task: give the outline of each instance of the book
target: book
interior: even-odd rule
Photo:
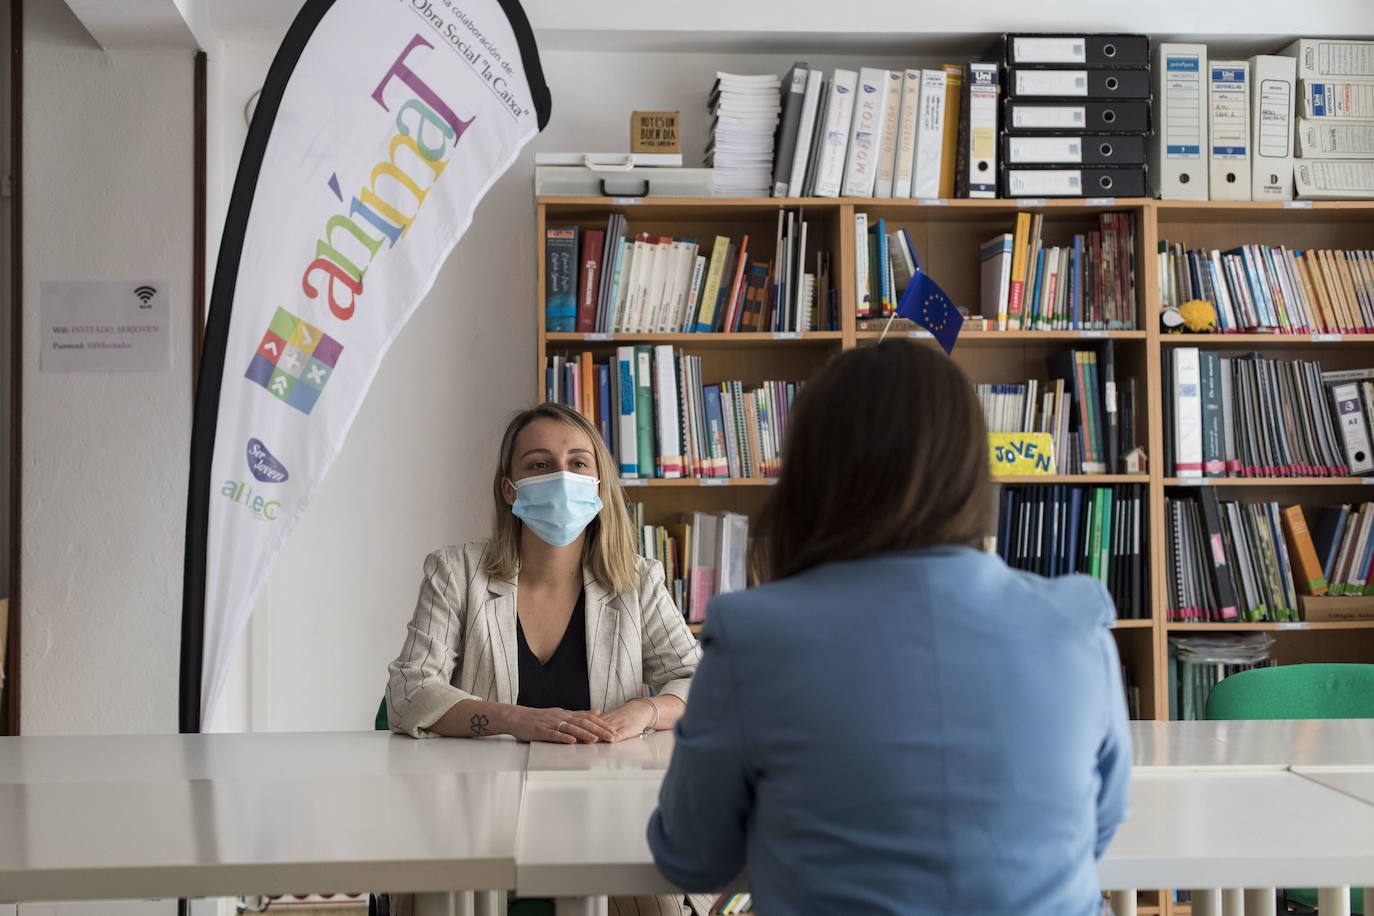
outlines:
[[[577,311],[576,316],[576,330],[580,332],[593,332],[596,327],[596,310],[599,296],[605,234],[604,230],[586,230],[582,235],[580,250]]]
[[[1108,590],[1120,619],[1140,619],[1150,617],[1145,562],[1140,549],[1144,541],[1144,515],[1138,510],[1143,498],[1142,485],[1122,484],[1106,487],[1051,485],[1002,486],[993,549],[1009,566],[1050,577],[1081,573],[1098,578]]]
[[[798,141],[809,73],[806,63],[796,63],[782,81],[784,97],[774,156],[772,194],[776,197],[787,197],[795,160],[795,153]]]
[[[679,610],[690,622],[699,623],[706,619],[709,602],[715,596],[749,587],[748,545],[749,541],[748,517],[738,513],[696,511],[685,513],[663,525],[649,524],[644,503],[629,500],[627,507],[637,538],[637,550],[642,555],[663,563],[666,586]]]
[[[943,65],[946,81],[946,87],[943,132],[943,138],[938,196],[944,200],[956,197],[956,172],[960,118],[960,111],[963,95],[964,67],[957,65]]]
[[[943,69],[925,69],[922,73],[912,178],[911,196],[917,198],[935,198],[939,196],[942,158],[944,147],[944,123],[946,102],[947,76]]]
[[[921,70],[908,69],[903,72],[902,89],[899,104],[899,120],[894,153],[894,182],[891,196],[898,198],[911,198],[912,172],[916,147],[917,124],[920,110],[919,101],[921,90]]]
[[[884,106],[881,133],[882,140],[878,156],[878,169],[873,196],[880,198],[894,198],[894,184],[896,173],[896,161],[900,126],[903,82],[903,71],[887,71],[888,85],[884,95]]]
[[[814,195],[822,197],[838,197],[845,177],[846,160],[850,139],[850,129],[855,109],[855,95],[858,88],[859,75],[855,71],[838,68],[833,72],[828,95],[817,170],[814,186]]]
[[[878,163],[883,141],[882,135],[886,101],[890,83],[889,71],[865,67],[860,70],[854,100],[853,118],[847,148],[847,156],[841,195],[848,197],[872,197],[878,173]]]
[[[1312,596],[1324,595],[1328,590],[1324,572],[1318,558],[1301,505],[1281,506],[1285,541],[1295,573],[1295,584],[1300,594]]]
[[[575,331],[577,312],[578,241],[579,229],[575,226],[563,227],[548,227],[545,232],[545,278],[546,330],[552,332]]]

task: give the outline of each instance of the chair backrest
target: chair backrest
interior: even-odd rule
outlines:
[[[1252,669],[1225,678],[1212,689],[1206,704],[1206,718],[1213,720],[1343,718],[1374,718],[1374,664],[1354,664],[1323,663],[1291,665]]]
[[[381,730],[385,731],[389,730],[389,723],[386,700],[384,696],[381,702],[375,717],[374,726],[375,730]]]

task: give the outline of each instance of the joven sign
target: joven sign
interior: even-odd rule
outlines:
[[[182,638],[182,731],[210,726],[234,641],[244,626],[280,548],[333,462],[382,358],[468,225],[480,199],[548,120],[550,106],[530,28],[516,0],[307,0],[272,64],[250,128],[229,208],[211,300],[193,433]]]

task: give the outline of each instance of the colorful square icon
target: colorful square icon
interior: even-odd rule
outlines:
[[[245,378],[262,387],[275,397],[303,413],[309,414],[334,371],[344,347],[338,341],[284,309],[277,308],[245,374]]]

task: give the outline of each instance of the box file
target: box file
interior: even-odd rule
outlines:
[[[1146,163],[1146,138],[1142,135],[1114,134],[1006,135],[1003,142],[1004,160],[1008,166],[1031,165],[1119,165],[1138,166]]]
[[[1209,62],[1209,180],[1210,200],[1251,200],[1250,129],[1249,95],[1250,91],[1249,66],[1247,61],[1222,60]]]
[[[1269,55],[1259,55],[1250,59],[1252,81],[1251,104],[1252,156],[1251,171],[1251,200],[1289,200],[1293,198],[1294,102],[1296,63],[1295,58]]]
[[[1354,159],[1374,159],[1374,121],[1337,121],[1299,118],[1296,126],[1297,154],[1303,158]]]
[[[1008,132],[1025,131],[1084,131],[1096,133],[1147,133],[1150,125],[1149,103],[1143,100],[1059,102],[1008,100],[1005,107],[1005,128]]]
[[[1208,200],[1208,158],[1206,152],[1209,127],[1208,105],[1207,48],[1202,44],[1161,43],[1157,48],[1155,66],[1153,71],[1157,117],[1155,133],[1151,138],[1148,160],[1153,191],[1161,198],[1179,200]]]
[[[1145,166],[1110,168],[1006,168],[1002,173],[1007,197],[1140,197],[1146,194]]]
[[[1151,93],[1150,72],[1144,69],[1046,69],[1013,67],[1008,69],[1008,96],[1015,98],[1065,98],[1076,97],[1100,99],[1148,99]]]
[[[960,126],[956,183],[959,195],[971,198],[997,198],[998,73],[999,67],[996,63],[972,62],[968,65],[960,113]]]
[[[1146,67],[1149,62],[1149,36],[1134,34],[1090,34],[1068,35],[1032,34],[1007,34],[1003,36],[1004,60],[1007,66],[1039,65],[1054,66],[1077,65],[1089,66]]]
[[[1294,162],[1295,190],[1298,198],[1311,200],[1374,199],[1374,160],[1300,159]]]
[[[1374,42],[1342,39],[1303,38],[1291,43],[1280,53],[1297,59],[1298,79],[1344,77],[1358,79],[1374,79]]]
[[[1309,118],[1358,119],[1374,119],[1374,81],[1349,82],[1322,80],[1302,80],[1301,85],[1303,116]]]
[[[1363,401],[1361,397],[1359,384],[1354,382],[1331,384],[1330,389],[1336,422],[1341,434],[1350,474],[1356,476],[1374,471],[1374,458],[1371,454],[1370,436],[1365,422]]]

